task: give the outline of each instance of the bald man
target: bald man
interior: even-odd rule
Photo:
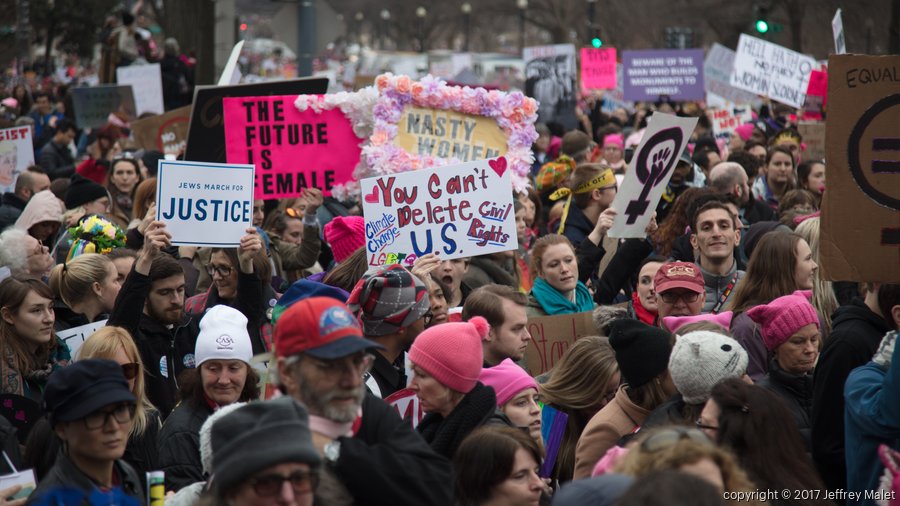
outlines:
[[[772,221],[777,220],[774,211],[768,206],[752,197],[746,172],[740,164],[733,162],[722,162],[712,168],[709,175],[709,186],[719,193],[734,196],[740,204],[740,218],[746,227],[760,221]]]
[[[50,187],[50,180],[45,172],[31,168],[18,175],[13,192],[4,193],[0,199],[2,199],[2,205],[0,205],[0,231],[1,231],[14,224],[33,195]]]

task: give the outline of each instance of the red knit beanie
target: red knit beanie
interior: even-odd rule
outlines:
[[[337,216],[324,226],[324,236],[326,241],[332,250],[334,258],[337,263],[341,263],[354,252],[365,245],[365,223],[363,218],[358,216]]]
[[[468,322],[446,323],[428,328],[416,337],[409,352],[409,359],[417,366],[423,369],[443,385],[457,392],[468,393],[475,387],[483,364],[482,342],[488,335],[490,327],[487,321],[481,317],[473,317]]]
[[[796,291],[792,294],[780,297],[765,305],[756,306],[748,310],[747,314],[753,321],[760,325],[764,343],[768,350],[772,351],[787,341],[804,326],[814,324],[819,328],[819,321],[816,311],[809,301],[811,291]]]

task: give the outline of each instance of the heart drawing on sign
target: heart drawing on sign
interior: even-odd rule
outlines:
[[[504,156],[499,158],[492,160],[487,161],[490,166],[498,176],[502,177],[507,168],[507,162]]]
[[[373,187],[372,192],[364,197],[366,203],[377,203],[379,202],[378,193],[378,187]]]

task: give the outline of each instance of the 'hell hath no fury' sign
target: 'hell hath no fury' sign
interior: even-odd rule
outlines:
[[[518,247],[512,197],[512,187],[506,157],[413,171],[361,180],[368,257],[370,266],[398,263],[409,265],[418,257],[436,251],[442,260],[513,250]]]

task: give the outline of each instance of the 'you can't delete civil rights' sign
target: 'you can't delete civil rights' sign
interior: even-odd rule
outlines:
[[[166,223],[166,227],[172,236],[172,244],[217,247],[237,247],[247,228],[252,225],[252,217],[254,186],[254,166],[247,164],[223,164],[204,162],[172,161],[160,161],[157,177],[157,219]]]
[[[368,261],[370,266],[398,263],[410,265],[420,256],[436,251],[442,260],[513,250],[518,247],[512,197],[512,186],[506,157],[419,170],[365,179],[361,181]]]

